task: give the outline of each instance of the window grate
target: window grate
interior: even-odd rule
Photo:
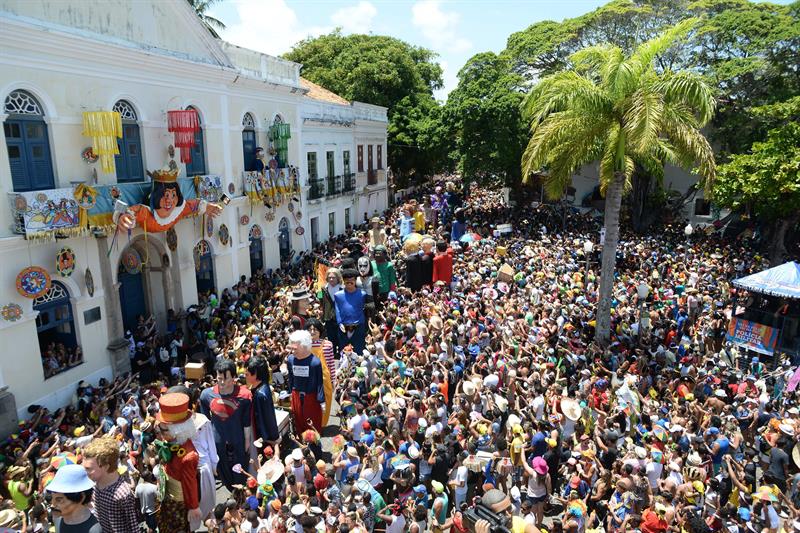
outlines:
[[[14,90],[6,96],[4,107],[6,113],[12,115],[30,115],[43,116],[44,114],[40,105],[36,99],[28,92],[21,90]]]
[[[124,100],[120,100],[115,103],[112,110],[119,113],[123,121],[137,121],[138,119],[136,112],[132,105],[128,101]]]

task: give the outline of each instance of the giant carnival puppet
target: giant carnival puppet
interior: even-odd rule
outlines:
[[[213,459],[204,459],[215,453],[213,439],[209,442],[209,436],[203,437],[202,427],[207,420],[189,410],[189,395],[170,391],[159,398],[160,410],[156,415],[159,439],[154,442],[160,461],[158,472],[158,494],[160,505],[157,520],[160,533],[177,533],[193,531],[199,528],[203,520],[213,509],[215,501],[215,483],[212,469]]]
[[[206,214],[211,217],[215,217],[222,211],[222,207],[216,204],[199,199],[185,200],[177,180],[179,172],[178,167],[168,167],[148,174],[153,179],[152,188],[149,197],[149,205],[139,204],[130,206],[123,210],[115,208],[113,219],[118,227],[125,230],[131,230],[136,227],[140,227],[147,233],[164,232],[176,225],[182,218]]]

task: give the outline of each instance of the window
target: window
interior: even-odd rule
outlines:
[[[139,127],[137,122],[138,118],[135,109],[127,100],[120,100],[113,106],[113,110],[121,114],[123,133],[122,139],[118,139],[119,154],[115,156],[115,161],[117,180],[119,183],[144,181],[145,174],[141,150],[141,144]]]
[[[245,113],[242,122],[243,129],[242,134],[243,159],[245,171],[255,171],[256,156],[255,152],[257,147],[255,125],[255,121],[253,117],[250,113]]]
[[[358,145],[357,150],[357,166],[358,172],[363,172],[364,170],[363,159],[363,145]]]
[[[327,172],[327,177],[332,179],[335,175],[335,164],[334,153],[335,152],[331,151],[326,152]]]
[[[351,223],[351,209],[349,208],[345,208],[344,215],[345,225],[346,230],[350,227]]]
[[[330,212],[329,215],[329,227],[328,225],[329,233],[329,237],[332,238],[334,237],[336,233],[335,226],[335,212]]]
[[[383,169],[382,150],[382,145],[378,144],[380,145],[377,145],[377,169]]]
[[[307,155],[308,177],[310,183],[318,179],[317,168],[317,156],[316,152],[308,152]]]
[[[311,231],[311,235],[312,247],[316,247],[319,243],[319,217],[313,217],[310,221]]]
[[[191,161],[186,164],[186,170],[187,176],[206,175],[205,153],[204,146],[204,136],[201,119],[198,112],[198,122],[200,123],[200,127],[195,134],[195,144],[191,151]],[[186,109],[195,109],[191,105]]]
[[[343,150],[343,174],[348,176],[351,172],[350,157],[350,152],[349,150],[345,150],[344,152]]]
[[[38,312],[36,319],[36,324],[44,376],[47,379],[82,363],[83,359],[82,351],[77,343],[69,294],[64,285],[57,281],[53,281],[50,289],[42,296],[34,300],[33,309]]]
[[[711,216],[711,202],[708,200],[700,198],[701,199],[695,199],[694,208],[694,216]]]
[[[50,151],[48,134],[42,107],[30,93],[21,90],[11,91],[5,100],[4,110],[8,117],[3,124],[14,192],[20,192],[51,189],[55,188],[53,167]]]
[[[368,161],[367,165],[368,171],[372,171],[374,167],[373,164],[373,145],[368,145],[367,152]]]

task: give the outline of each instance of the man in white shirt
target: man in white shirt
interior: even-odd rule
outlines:
[[[403,508],[396,504],[394,504],[387,507],[390,512],[390,514],[377,513],[377,516],[387,524],[386,529],[386,533],[404,533],[406,524],[406,520]]]
[[[456,463],[454,467],[454,476],[449,482],[449,484],[453,489],[455,496],[455,509],[460,509],[460,504],[466,501],[468,488],[467,486],[468,472],[468,468],[462,463],[470,454],[466,451],[462,451],[456,458]]]
[[[348,429],[352,432],[354,441],[359,441],[361,437],[363,430],[363,423],[369,419],[364,412],[363,406],[357,404],[357,414],[353,416],[348,419]]]

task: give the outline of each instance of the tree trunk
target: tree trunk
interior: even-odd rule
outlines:
[[[775,229],[772,233],[770,248],[770,266],[774,267],[782,264],[787,254],[785,243],[785,238],[788,231],[797,221],[799,215],[795,215],[789,218],[783,218],[777,221]]]
[[[622,197],[625,181],[624,172],[616,172],[606,191],[604,221],[605,239],[602,251],[600,284],[599,289],[599,299],[597,308],[595,340],[602,346],[607,346],[610,340],[611,303],[614,280],[617,247],[619,236],[619,219]]]

